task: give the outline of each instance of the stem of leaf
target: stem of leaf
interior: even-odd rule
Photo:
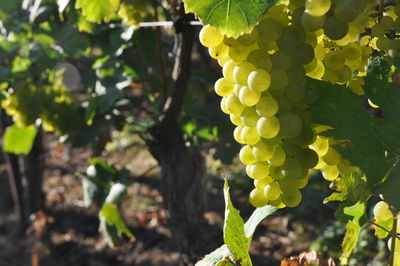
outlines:
[[[398,217],[396,216],[394,217],[393,226],[391,232],[391,236],[392,240],[391,244],[390,255],[389,265],[391,266],[395,266],[394,265],[395,249],[397,233],[397,221]]]

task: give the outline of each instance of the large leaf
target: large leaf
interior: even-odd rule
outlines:
[[[276,208],[272,206],[268,205],[260,208],[256,208],[256,209],[252,214],[244,226],[245,234],[246,237],[251,238],[254,233],[256,228],[262,220],[276,212],[277,208]]]
[[[382,117],[371,114],[367,111],[362,100],[348,89],[342,86],[335,86],[326,82],[310,81],[310,88],[312,92],[317,94],[317,100],[313,105],[311,109],[313,120],[317,123],[331,126],[335,129],[326,132],[326,135],[343,140],[350,141],[336,148],[342,153],[341,154],[353,164],[359,166],[361,170],[365,173],[369,187],[373,187],[385,180],[389,185],[384,184],[374,188],[376,193],[380,193],[394,206],[399,209],[400,207],[400,197],[398,197],[398,187],[400,187],[400,169],[398,164],[397,164],[400,152],[400,111],[398,103],[400,99],[400,86],[374,77],[368,77],[366,81],[365,89],[369,98],[375,103],[379,105],[383,115]]]
[[[37,129],[33,126],[26,127],[14,125],[7,127],[7,128],[3,137],[3,147],[4,151],[17,154],[27,154],[31,151],[34,140],[37,133]]]
[[[239,261],[243,265],[252,265],[252,263],[248,252],[250,244],[250,238],[245,236],[244,226],[244,222],[240,215],[238,210],[234,207],[230,198],[228,182],[225,180],[224,188],[225,208],[224,238],[224,242],[229,248],[229,249],[234,256],[235,260]]]
[[[193,13],[198,17],[203,24],[209,24],[218,28],[222,33],[232,37],[236,37],[245,32],[248,32],[257,22],[265,12],[267,8],[277,2],[276,0],[250,0],[246,1],[240,0],[184,0],[185,7],[185,11]]]
[[[103,21],[109,21],[111,16],[117,12],[120,4],[120,0],[77,0],[76,4],[76,8],[81,8],[83,14],[89,22],[101,23]]]

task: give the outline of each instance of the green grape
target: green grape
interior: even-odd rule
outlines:
[[[245,106],[241,104],[239,98],[234,94],[229,94],[231,95],[227,96],[225,103],[225,109],[231,114],[233,114],[240,115],[243,110],[245,107]]]
[[[256,105],[256,111],[259,116],[267,117],[271,117],[275,115],[278,111],[279,105],[278,107],[278,102],[271,96],[263,96]]]
[[[324,80],[326,80],[333,84],[337,83],[338,81],[338,76],[336,71],[332,69],[328,68],[326,68],[325,71],[324,76],[321,78]]]
[[[301,65],[305,65],[311,62],[314,57],[314,50],[312,46],[306,43],[300,43],[296,48],[291,54],[293,62],[296,64]]]
[[[334,13],[338,20],[339,20],[344,23],[348,23],[356,19],[359,14],[365,9],[367,4],[367,0],[338,0],[335,5]]]
[[[244,34],[237,38],[237,42],[244,46],[249,46],[255,43],[258,38],[259,38],[258,33],[258,29],[255,27],[250,33]]]
[[[270,42],[266,41],[262,38],[258,39],[257,43],[259,47],[260,48],[266,51],[271,52],[277,50],[278,48],[276,44],[276,42]]]
[[[306,75],[305,71],[303,67],[299,65],[293,64],[286,70],[286,75],[288,78],[288,84],[289,86],[296,85],[305,85],[306,81]]]
[[[272,158],[276,148],[276,145],[271,145],[262,139],[258,142],[258,143],[254,145],[253,150],[253,154],[257,161],[264,162]]]
[[[267,14],[266,12],[265,18],[270,18],[274,19],[280,23],[281,25],[285,26],[289,24],[289,19],[288,14],[286,11],[286,6],[284,5],[274,5],[269,8]]]
[[[305,5],[306,10],[313,16],[322,16],[326,14],[329,10],[331,6],[331,0],[306,0]]]
[[[354,60],[350,60],[346,59],[345,62],[346,65],[350,68],[352,72],[354,72],[362,62],[362,57],[360,57]]]
[[[239,158],[242,163],[246,165],[252,165],[256,163],[257,162],[253,154],[252,148],[248,145],[242,147],[239,153]]]
[[[291,14],[291,20],[292,26],[301,27],[302,27],[302,25],[301,18],[302,20],[302,15],[304,12],[304,8],[300,8],[293,10],[293,12]]]
[[[279,181],[285,178],[282,174],[281,172],[282,168],[283,167],[277,166],[279,167],[270,166],[270,176],[274,179],[272,180]]]
[[[206,47],[215,47],[222,43],[224,37],[223,35],[219,33],[217,29],[209,25],[205,25],[201,30],[199,34],[199,38],[202,45]]]
[[[325,15],[319,16],[312,16],[307,9],[306,11],[302,14],[301,22],[305,30],[310,31],[315,31],[323,28],[323,27],[325,23],[326,17]]]
[[[319,157],[318,159],[318,155],[315,151],[308,148],[304,149],[296,155],[297,160],[299,161],[301,165],[308,169],[314,168],[318,163]]]
[[[255,92],[262,92],[266,90],[270,87],[271,82],[271,78],[270,74],[266,71],[262,69],[258,69],[254,71],[253,71],[249,74],[247,83],[250,89],[254,91]]]
[[[317,60],[317,64],[316,66],[312,71],[308,72],[307,71],[307,76],[308,76],[315,79],[320,79],[324,76],[325,72],[325,67],[323,63],[319,60]]]
[[[236,126],[244,126],[244,123],[242,122],[241,117],[240,115],[236,115],[230,114],[230,119],[233,125],[234,124]]]
[[[337,76],[337,83],[342,84],[344,84],[350,81],[352,76],[352,71],[350,67],[346,65],[343,65],[342,68],[341,68],[336,72]]]
[[[308,170],[306,170],[307,172],[305,177],[301,179],[295,180],[292,181],[296,182],[296,187],[299,189],[305,188],[308,185],[309,179],[307,175],[308,175]]]
[[[234,67],[233,72],[233,77],[236,83],[243,85],[247,85],[248,75],[253,71],[257,69],[251,64],[246,62],[243,62]]]
[[[264,188],[264,196],[269,200],[276,200],[280,198],[281,192],[279,184],[277,182],[273,182],[269,184],[267,184]]]
[[[375,24],[373,27],[372,25],[371,32],[374,37],[383,37],[385,34],[385,29],[383,25],[381,24]]]
[[[359,43],[357,42],[352,42],[354,43],[350,43],[343,47],[342,54],[345,58],[347,60],[354,60],[352,61],[359,59],[362,55],[361,47]]]
[[[224,66],[222,69],[222,72],[225,79],[231,82],[235,82],[234,78],[233,77],[233,70],[239,63],[233,60],[229,60]]]
[[[260,117],[257,113],[255,109],[251,107],[246,107],[242,112],[240,118],[241,122],[245,125],[251,127],[255,127]]]
[[[230,114],[230,113],[227,109],[226,100],[227,102],[227,97],[222,97],[221,100],[220,105],[220,109],[226,114]]]
[[[241,133],[244,127],[245,126],[237,126],[234,131],[233,134],[235,140],[240,144],[246,144],[242,137]]]
[[[323,178],[329,181],[332,181],[336,179],[339,175],[339,171],[336,165],[326,165],[322,167],[321,171],[322,171]]]
[[[379,23],[383,25],[385,30],[389,30],[393,28],[394,26],[394,19],[392,17],[388,16],[384,16],[380,19]]]
[[[325,137],[321,136],[317,136],[315,142],[310,145],[310,149],[311,148],[321,157],[325,155],[328,152],[329,148],[329,140]]]
[[[286,155],[290,156],[294,156],[298,154],[301,150],[301,147],[295,143],[291,141],[288,140],[290,139],[285,139],[282,143],[282,147],[285,151]]]
[[[238,84],[235,84],[233,88],[234,92],[234,94],[238,97],[239,97],[241,88],[242,88],[242,85]]]
[[[302,130],[299,135],[293,138],[290,138],[291,141],[299,145],[308,145],[314,143],[316,139],[315,131],[309,126],[304,125]]]
[[[284,204],[288,207],[294,207],[298,206],[301,202],[302,201],[302,197],[301,192],[297,189],[289,189],[291,190],[283,191],[282,192],[281,199],[283,204]]]
[[[279,108],[278,113],[280,115],[288,112],[292,110],[293,106],[293,104],[289,101],[287,97],[283,96],[280,96],[276,98],[276,99],[278,103]]]
[[[276,95],[281,95],[285,92],[285,88],[288,86],[289,82],[287,74],[281,69],[272,69],[271,73],[270,71],[271,80],[270,91]]]
[[[281,30],[282,28],[281,24],[277,21],[276,20],[267,18],[267,19],[261,21],[258,26],[259,31],[259,35],[262,36],[262,39],[268,42],[273,42],[277,40],[281,34]]]
[[[255,188],[259,190],[264,190],[265,186],[269,184],[266,179],[254,179],[253,182]],[[249,166],[249,170],[245,170],[248,171],[250,170],[250,167]]]
[[[232,93],[233,93],[233,83],[230,82],[224,78],[221,78],[217,80],[214,86],[214,91],[215,89],[216,94],[223,97],[228,96]]]
[[[383,36],[384,37],[379,37],[376,41],[376,47],[377,47],[379,51],[384,51],[388,50],[390,44],[390,40],[387,37]]]
[[[259,49],[251,51],[247,57],[246,61],[250,63],[256,67],[259,68],[269,71],[272,69],[272,64],[271,57],[266,51],[261,49]]]
[[[315,48],[314,50],[314,54],[317,59],[322,61],[322,59],[323,61],[326,55],[326,49],[320,44],[318,44]]]
[[[305,32],[303,32],[299,29],[291,26],[289,26],[284,28],[283,27],[281,35],[277,41],[277,46],[278,44],[279,49],[285,52],[291,52],[296,49],[296,48],[301,42],[305,41]]]
[[[264,138],[268,139],[273,138],[278,135],[280,129],[280,125],[279,120],[277,117],[273,116],[274,117],[262,117],[258,120],[256,128],[259,135]]]
[[[252,127],[245,126],[241,131],[241,137],[245,143],[249,145],[253,145],[257,143],[260,139],[260,135],[258,133],[256,128]]]
[[[333,40],[339,40],[346,36],[348,32],[348,24],[344,23],[340,21],[334,16],[329,16],[326,20],[324,27],[324,31],[326,36]]]
[[[242,105],[243,104],[245,106],[253,106],[258,102],[261,97],[261,94],[258,92],[254,91],[247,86],[242,86],[239,92],[239,99]]]
[[[284,70],[288,69],[291,64],[292,59],[290,55],[291,54],[286,53],[282,51],[277,51],[276,53],[272,54],[271,59],[272,65],[274,69],[280,69]]]
[[[241,62],[245,61],[250,51],[247,47],[240,45],[235,45],[237,46],[233,46],[229,47],[228,52],[228,56],[233,60],[237,62]]]
[[[286,154],[282,147],[279,145],[277,145],[276,148],[274,155],[268,161],[269,164],[274,167],[278,167],[283,165],[286,159]]]
[[[286,90],[286,97],[291,101],[295,103],[302,103],[306,95],[306,87],[300,84],[292,84],[294,85],[290,85]]]
[[[299,161],[293,158],[289,157],[287,157],[283,165],[282,166],[282,174],[285,178],[292,179],[299,179],[304,178],[302,175],[303,171],[302,167]]]
[[[373,211],[374,217],[379,221],[385,221],[393,218],[393,213],[390,211],[389,206],[386,202],[382,201],[380,201],[374,206]]]
[[[303,126],[303,124],[300,118],[297,114],[291,112],[287,112],[279,116],[280,132],[279,132],[281,136],[288,137],[295,137],[301,133]]]
[[[259,190],[256,188],[252,190],[250,194],[249,199],[250,204],[257,208],[260,207],[262,207],[268,204],[268,200],[266,199],[264,195],[263,190]]]
[[[321,157],[326,164],[329,165],[337,165],[339,163],[340,157],[339,153],[335,150],[333,148],[329,148],[327,152],[324,156]]]
[[[219,59],[226,57],[228,54],[229,47],[223,43],[222,43],[215,47],[209,47],[208,50],[211,57],[218,60]]]
[[[267,179],[267,180],[270,179],[269,174],[269,165],[264,163],[258,162],[257,162],[249,168],[250,177],[254,179],[264,180]],[[272,180],[273,179],[269,180],[271,182]]]
[[[341,51],[335,50],[336,51],[331,51],[331,52],[327,54],[324,61],[327,68],[334,70],[338,70],[342,68],[344,66],[345,60],[345,59]]]

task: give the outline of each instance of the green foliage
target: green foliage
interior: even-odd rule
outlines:
[[[12,125],[7,128],[3,136],[3,147],[4,151],[17,154],[23,154],[27,155],[31,150],[33,143],[37,133],[37,129],[33,126],[25,126],[27,127],[22,126]]]
[[[117,207],[117,205],[110,203],[104,203],[102,207],[99,215],[102,220],[104,219],[107,224],[107,227],[103,227],[102,230],[108,230],[108,227],[115,227],[117,233],[119,237],[123,234],[131,238],[134,238],[133,234],[132,234],[123,221],[121,216]],[[115,242],[115,241],[111,242],[109,242],[113,247]]]
[[[118,10],[120,4],[120,0],[77,0],[75,7],[78,9],[81,8],[84,15],[88,21],[96,23],[100,23],[104,21],[109,21],[111,16],[115,14]]]
[[[370,188],[374,187],[375,192],[383,194],[384,198],[397,208],[400,208],[400,198],[395,193],[393,187],[383,185],[375,186],[386,179],[391,186],[400,187],[400,179],[398,178],[400,169],[397,165],[400,148],[400,142],[398,141],[400,134],[400,125],[398,119],[400,113],[399,108],[397,103],[400,98],[400,88],[393,83],[373,77],[367,77],[365,87],[367,92],[367,96],[375,103],[379,105],[383,113],[383,117],[377,117],[367,112],[361,99],[346,88],[342,86],[335,86],[325,82],[311,81],[310,84],[317,96],[317,101],[312,105],[311,112],[315,123],[328,125],[334,128],[325,134],[340,140],[347,140],[349,141],[337,147],[341,154],[353,164],[359,166],[363,173],[365,173],[367,182]]]
[[[277,0],[253,0],[249,1],[235,0],[209,0],[205,1],[193,0],[184,0],[185,8],[186,12],[194,13],[204,25],[209,24],[219,29],[221,33],[231,37],[237,37],[243,33],[251,30],[252,28],[266,11],[268,7],[274,4]]]
[[[223,265],[252,265],[251,259],[249,255],[249,249],[251,240],[256,228],[262,220],[271,215],[278,209],[271,206],[265,206],[261,208],[257,208],[250,217],[246,224],[241,217],[238,210],[234,207],[230,198],[228,181],[225,178],[224,191],[225,207],[224,240],[225,244],[206,256],[203,260],[199,261],[196,265],[216,265],[214,266]]]

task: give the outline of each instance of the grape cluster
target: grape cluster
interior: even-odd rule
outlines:
[[[254,180],[254,189],[250,194],[250,203],[258,208],[267,204],[279,207],[295,207],[301,202],[300,189],[307,185],[309,168],[321,169],[324,178],[333,182],[341,173],[348,174],[356,169],[333,148],[337,141],[323,136],[318,125],[311,124],[307,107],[311,102],[307,88],[307,77],[347,86],[356,94],[363,95],[365,70],[368,60],[373,53],[380,53],[386,57],[388,62],[398,53],[399,47],[396,32],[400,24],[399,15],[400,5],[385,7],[376,6],[376,0],[290,0],[288,4],[274,4],[251,31],[236,38],[226,37],[215,28],[209,25],[204,26],[200,32],[200,42],[209,49],[210,56],[217,60],[222,69],[223,77],[216,81],[214,88],[216,93],[223,98],[220,105],[223,112],[229,115],[231,121],[236,127],[233,134],[236,141],[243,145],[238,158],[246,165],[247,175]]]
[[[382,201],[379,201],[374,207],[373,212],[374,218],[374,222],[382,227],[386,230],[390,232],[392,229],[394,216],[389,206],[386,202]],[[394,255],[394,265],[396,266],[400,266],[400,241],[397,237],[396,239]],[[397,234],[400,233],[400,217],[397,217],[396,230]],[[388,246],[389,250],[391,250],[393,238],[389,238],[388,241]]]

